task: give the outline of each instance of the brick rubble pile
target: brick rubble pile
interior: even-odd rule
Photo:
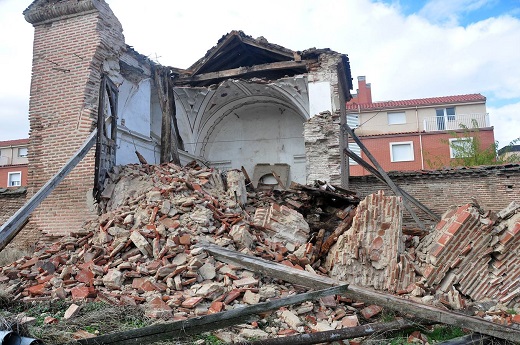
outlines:
[[[474,302],[490,299],[508,308],[517,308],[520,299],[518,248],[520,233],[520,205],[513,203],[507,209],[495,214],[471,204],[448,210],[434,230],[423,238],[401,234],[402,207],[400,198],[386,196],[381,192],[369,196],[356,207],[358,199],[345,191],[326,185],[316,188],[293,184],[290,191],[248,192],[240,173],[227,174],[227,182],[214,170],[192,165],[182,168],[169,164],[158,166],[124,166],[114,173],[102,196],[104,213],[80,232],[38,249],[32,257],[25,257],[0,269],[0,282],[8,285],[7,290],[19,300],[32,301],[59,299],[98,300],[117,305],[141,305],[149,317],[181,320],[197,315],[204,315],[303,292],[308,289],[272,279],[217,260],[195,245],[203,241],[318,274],[327,274],[346,282],[399,294],[405,297],[451,309],[465,308]],[[241,337],[261,337],[352,327],[380,313],[381,307],[369,306],[338,295],[281,309],[274,313],[277,321],[257,330],[258,324],[241,329],[247,334],[222,334],[222,339]],[[489,313],[480,310],[478,315],[491,318],[501,317],[499,305]]]

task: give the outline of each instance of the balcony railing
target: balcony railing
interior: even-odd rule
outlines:
[[[480,128],[490,127],[489,117],[489,113],[476,113],[474,114],[461,114],[440,116],[430,117],[424,119],[424,130],[427,132],[438,131],[455,130],[460,129],[464,127],[471,128],[475,127]]]

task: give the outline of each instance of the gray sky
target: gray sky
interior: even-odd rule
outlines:
[[[397,100],[474,93],[480,93],[487,97],[487,108],[501,147],[520,135],[520,0],[439,0],[421,1],[413,0],[391,1],[347,0],[268,0],[258,3],[234,0],[216,1],[212,0],[184,1],[149,0],[145,2],[122,0],[106,0],[123,25],[126,42],[139,52],[164,65],[185,68],[191,65],[216,43],[221,36],[232,30],[241,30],[254,37],[263,36],[270,42],[295,50],[303,50],[310,47],[329,48],[349,55],[353,76],[365,75],[372,86],[373,100]],[[0,85],[0,141],[27,137],[29,129],[28,118],[29,90],[31,71],[33,28],[24,19],[21,13],[31,2],[22,0],[0,0],[0,64],[3,68],[3,76]]]

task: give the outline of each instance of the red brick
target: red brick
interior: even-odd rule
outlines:
[[[451,224],[446,232],[454,236],[455,235],[456,235],[461,227],[461,226],[462,225],[455,222]]]
[[[212,302],[209,308],[208,313],[209,314],[217,313],[222,311],[224,306],[224,304],[223,302],[215,301],[213,302]]]
[[[192,297],[187,299],[183,302],[182,302],[181,306],[185,308],[193,308],[203,300],[203,297]]]
[[[76,276],[76,280],[83,283],[90,284],[92,280],[93,282],[94,276],[94,275],[91,270],[86,269],[79,271],[77,275]]]
[[[378,314],[382,311],[383,308],[379,306],[375,305],[371,305],[361,310],[361,313],[365,319],[369,319]]]
[[[44,282],[43,284],[40,284],[32,286],[26,289],[31,295],[42,295],[46,290]]]

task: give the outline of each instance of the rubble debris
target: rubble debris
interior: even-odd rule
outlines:
[[[399,268],[399,259],[404,250],[404,244],[401,231],[402,211],[401,198],[384,195],[383,190],[368,196],[358,205],[351,227],[342,235],[338,239],[336,243],[328,253],[326,265],[332,276],[346,282],[362,286],[373,287],[378,290],[383,290],[394,292],[407,287],[407,279],[401,276]]]
[[[424,238],[417,247],[416,254],[421,267],[422,279],[421,283],[430,288],[435,290],[441,301],[446,300],[448,305],[454,309],[461,309],[467,303],[461,302],[462,296],[470,297],[474,301],[480,301],[489,298],[507,306],[512,306],[520,302],[520,266],[518,262],[518,254],[516,249],[520,240],[520,204],[513,202],[505,209],[495,214],[489,211],[482,211],[478,205],[468,204],[458,207],[452,207],[445,213],[433,232]],[[456,296],[452,295],[456,286]]]
[[[369,196],[360,203],[355,193],[318,181],[311,187],[293,183],[287,190],[258,191],[246,186],[244,175],[239,170],[227,175],[228,188],[230,179],[238,188],[228,189],[217,171],[191,164],[183,169],[171,163],[158,166],[133,165],[117,168],[112,174],[102,200],[104,211],[97,220],[86,225],[81,231],[52,244],[39,247],[32,257],[25,257],[0,269],[0,282],[6,283],[17,300],[28,301],[70,299],[78,303],[85,300],[96,300],[115,305],[140,305],[149,317],[180,321],[259,305],[314,289],[321,289],[345,282],[352,284],[347,293],[348,297],[329,297],[273,312],[280,325],[261,329],[270,337],[354,327],[374,317],[387,302],[387,297],[374,301],[368,287],[395,293],[408,300],[431,304],[446,309],[476,308],[478,302],[492,298],[490,306],[476,311],[476,316],[513,325],[517,320],[503,312],[509,308],[518,308],[520,290],[516,248],[520,230],[520,205],[515,203],[497,214],[483,210],[474,203],[449,210],[432,233],[408,231],[403,235],[401,198],[386,196],[381,192]],[[402,308],[403,299],[395,297],[389,308]],[[242,338],[256,332],[245,330],[235,337]],[[378,306],[357,302],[365,298]]]

